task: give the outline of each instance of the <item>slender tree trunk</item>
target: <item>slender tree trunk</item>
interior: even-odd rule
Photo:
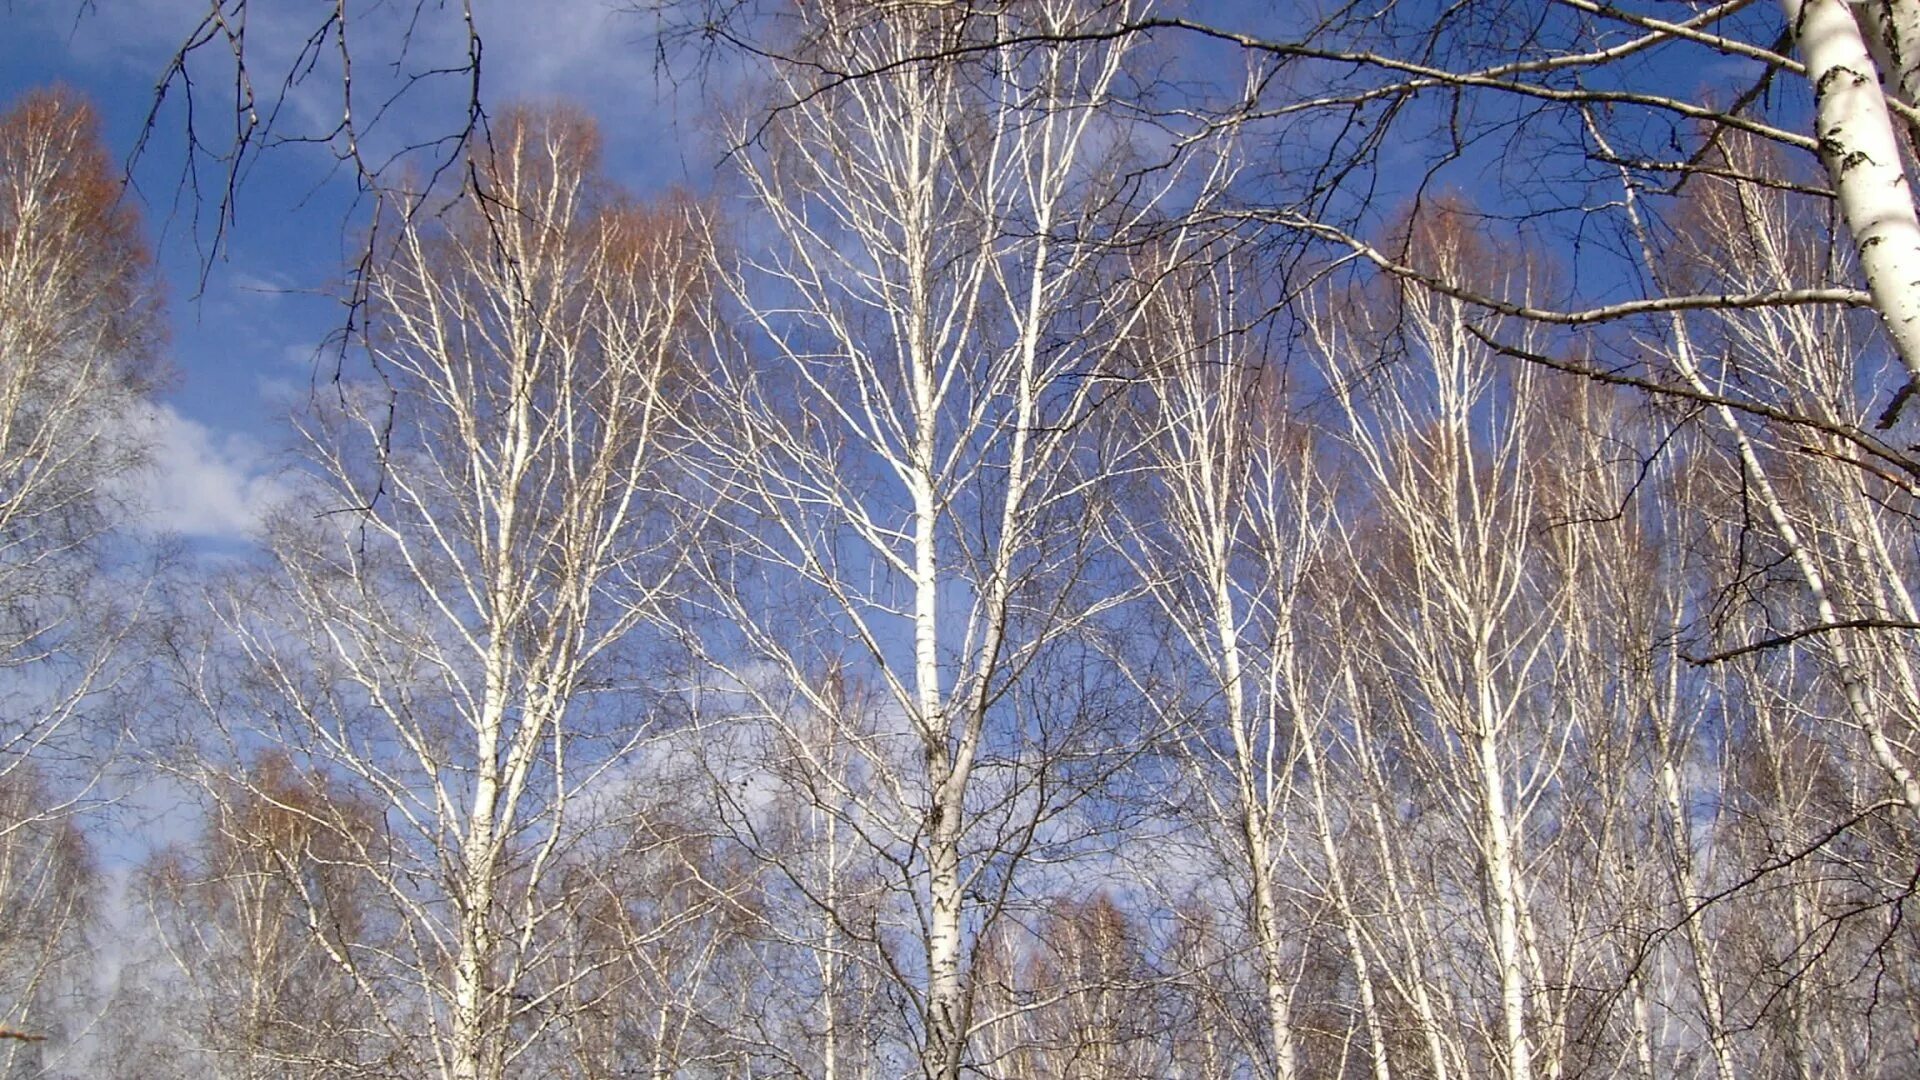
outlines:
[[[1243,815],[1242,824],[1253,880],[1253,912],[1264,986],[1268,1034],[1274,1057],[1274,1074],[1277,1080],[1293,1080],[1299,1074],[1290,1013],[1290,986],[1285,971],[1284,941],[1285,933],[1274,897],[1271,848],[1258,820],[1250,810]]]
[[[1436,1080],[1447,1080],[1455,1074],[1429,975],[1428,948],[1434,937],[1425,924],[1424,911],[1404,887],[1398,854],[1393,844],[1394,831],[1387,818],[1392,787],[1378,771],[1377,752],[1370,744],[1364,725],[1355,725],[1353,756],[1365,766],[1370,797],[1364,810],[1384,884],[1389,909],[1397,914],[1396,925],[1406,968],[1401,978],[1402,991],[1412,1004],[1426,1052],[1429,1074]],[[1356,677],[1354,656],[1348,656],[1341,666],[1341,680],[1354,715],[1366,716],[1368,709]]]
[[[651,1071],[651,1080],[669,1080],[672,1075],[671,1058],[667,1051],[670,1030],[670,1009],[664,1004],[658,1009],[655,1024],[653,1051],[653,1065]]]
[[[841,1035],[839,1026],[841,986],[841,976],[838,953],[838,936],[832,918],[822,919],[819,959],[821,971],[821,1009],[823,1017],[822,1050],[822,1080],[840,1080],[839,1046]],[[839,849],[838,819],[834,812],[822,812],[816,806],[812,812],[824,822],[825,900],[828,911],[840,911]],[[828,761],[837,767],[839,750],[837,743],[829,741]],[[828,728],[825,738],[835,740],[834,730]]]
[[[1637,972],[1632,978],[1629,990],[1632,996],[1632,1008],[1631,1017],[1635,1058],[1641,1080],[1658,1080],[1659,1075],[1656,1069],[1653,1036],[1651,1028],[1649,994],[1646,975],[1642,972]]]
[[[1391,1080],[1392,1074],[1387,1048],[1386,1029],[1380,1011],[1361,923],[1349,889],[1340,847],[1334,836],[1329,812],[1325,763],[1310,733],[1303,740],[1312,792],[1315,825],[1320,838],[1336,915],[1342,928],[1359,998],[1359,1003],[1368,1036],[1371,1069],[1374,1080]]]
[[[1733,443],[1765,513],[1799,573],[1820,622],[1830,624],[1840,621],[1820,566],[1782,503],[1754,444],[1732,409],[1723,403],[1712,408]],[[1920,817],[1920,784],[1889,737],[1845,633],[1827,635],[1838,685],[1855,727],[1864,735],[1870,752],[1910,812]],[[1873,92],[1859,99],[1876,107],[1884,122],[1885,107],[1855,22],[1838,0],[1812,0],[1802,14],[1814,20],[1828,38],[1850,38]],[[1920,227],[1915,225],[1914,209],[1896,156],[1891,158],[1896,178],[1879,177],[1882,185],[1898,181],[1899,207],[1889,201],[1883,209],[1892,217],[1884,246],[1896,246],[1902,236],[1920,246]],[[1674,337],[1673,359],[1683,378],[1696,393],[1711,394],[1696,361],[1685,319],[1675,314],[1670,323]],[[1920,247],[1915,246],[1909,274],[1900,290],[1903,302],[1912,305],[1914,316],[1901,323],[1920,335],[1920,331]],[[1623,181],[1626,210],[1648,266],[1654,266],[1652,250],[1639,210],[1636,186]],[[1920,373],[1899,338],[1894,317],[1884,305],[1879,308],[1910,370]],[[1865,259],[1883,244],[1866,242],[1857,228],[1854,233],[1871,280],[1874,271]],[[1822,130],[1828,129],[1827,113],[1838,108],[1825,90],[1819,95]],[[1837,81],[1850,84],[1858,72],[1855,68],[1827,72]],[[1839,7],[1846,27],[1828,26],[1828,7]],[[1825,47],[1834,56],[1852,56],[1829,41]],[[1841,204],[1853,228],[1846,193],[1840,192]],[[1883,151],[1896,154],[1889,133]],[[1796,9],[1795,0],[1785,0],[1792,15]],[[1817,42],[1803,42],[1804,49],[1813,50]],[[1841,185],[1841,174],[1835,173],[1836,189]],[[1879,286],[1873,292],[1878,303]]]
[[[1260,785],[1261,762],[1248,728],[1245,673],[1228,571],[1231,554],[1225,528],[1217,526],[1207,538],[1214,609],[1214,629],[1222,660],[1229,725],[1235,749],[1240,825],[1252,887],[1252,916],[1262,969],[1266,1020],[1276,1080],[1296,1080],[1298,1063],[1291,1017],[1290,982],[1286,974],[1285,931],[1274,893],[1274,867],[1268,806]],[[1214,463],[1203,460],[1197,464],[1206,469]]]
[[[481,1080],[488,1076],[485,1004],[487,973],[492,949],[490,917],[493,906],[494,881],[491,868],[494,833],[493,813],[500,788],[489,745],[496,746],[501,732],[497,705],[485,709],[480,734],[479,775],[467,834],[460,853],[463,888],[456,893],[458,908],[458,935],[453,984],[449,1063],[453,1080]]]
[[[1507,1059],[1506,1075],[1512,1080],[1530,1080],[1533,1074],[1532,1049],[1527,1030],[1527,983],[1520,930],[1521,904],[1511,823],[1488,689],[1482,685],[1479,729],[1473,733],[1483,818],[1482,846],[1487,863],[1487,883],[1494,902],[1494,943],[1499,982],[1503,1030],[1502,1041]]]
[[[930,869],[930,906],[927,950],[929,967],[926,1013],[927,1043],[923,1072],[930,1078],[951,1080],[959,1076],[965,1041],[963,987],[960,962],[962,918],[962,899],[959,852],[960,785],[956,783],[943,752],[936,754],[936,768],[947,777],[935,786],[928,849]]]

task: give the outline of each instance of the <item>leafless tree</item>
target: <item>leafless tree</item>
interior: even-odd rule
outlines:
[[[1329,538],[1334,504],[1313,460],[1313,443],[1286,398],[1287,358],[1268,351],[1267,305],[1243,250],[1134,275],[1152,284],[1139,348],[1144,351],[1143,428],[1136,437],[1144,488],[1138,497],[1120,500],[1123,535],[1116,543],[1169,631],[1168,651],[1192,659],[1192,679],[1135,678],[1142,695],[1178,733],[1223,846],[1236,852],[1224,879],[1241,883],[1264,1004],[1264,1046],[1255,1051],[1279,1078],[1303,1075],[1302,1041],[1294,1015],[1311,904],[1294,907],[1280,881],[1297,873],[1309,799],[1297,780],[1311,769],[1316,707],[1308,679],[1307,581]],[[1338,881],[1338,859],[1324,868]]]
[[[144,577],[108,548],[113,526],[127,517],[128,476],[145,461],[136,415],[160,374],[158,292],[137,215],[125,205],[90,107],[66,90],[29,91],[0,116],[0,709],[0,903],[10,924],[0,943],[2,1025],[19,1036],[0,1049],[11,1066],[58,1059],[69,1044],[47,1042],[50,1033],[70,1034],[86,1026],[77,1003],[50,1012],[48,996],[66,959],[81,945],[92,900],[92,855],[73,818],[96,800],[115,733],[96,722],[134,660],[128,643],[147,604]]]
[[[739,130],[741,174],[769,242],[743,246],[732,288],[748,332],[712,373],[716,431],[707,484],[738,525],[731,544],[705,561],[715,613],[740,650],[709,649],[727,691],[745,694],[749,712],[788,725],[839,715],[828,688],[847,671],[883,692],[878,735],[845,737],[880,795],[829,810],[888,870],[903,908],[886,914],[914,953],[885,948],[890,975],[911,1003],[918,1070],[930,1077],[958,1076],[976,1023],[967,959],[1017,887],[1019,864],[1077,786],[1064,778],[1096,703],[1051,697],[1049,663],[1123,598],[1086,587],[1096,544],[1099,465],[1088,457],[1084,427],[1112,392],[1120,339],[1137,312],[1099,287],[1111,245],[1170,216],[1161,206],[1185,177],[1160,176],[1144,187],[1129,171],[1128,130],[1108,112],[1129,77],[1127,41],[994,46],[1018,27],[1066,36],[1100,18],[1100,6],[1067,1],[1004,9],[985,21],[958,6],[824,4],[794,13],[794,58],[769,72],[788,108]],[[931,53],[947,58],[848,83],[830,74]],[[818,786],[830,803],[855,797],[824,776]],[[1065,673],[1060,688],[1088,686],[1082,674]]]
[[[1553,553],[1538,528],[1546,491],[1536,459],[1545,447],[1547,404],[1537,372],[1501,372],[1497,356],[1462,330],[1458,301],[1411,287],[1344,306],[1346,322],[1317,322],[1312,332],[1343,419],[1364,509],[1343,524],[1343,549],[1366,632],[1343,641],[1349,686],[1375,688],[1350,703],[1353,738],[1368,738],[1367,757],[1341,755],[1373,769],[1371,821],[1384,859],[1408,861],[1385,880],[1414,891],[1384,905],[1406,950],[1390,962],[1427,1036],[1428,1070],[1446,1074],[1490,1070],[1515,1078],[1561,1075],[1568,1040],[1563,951],[1574,944],[1550,936],[1550,889],[1541,879],[1556,839],[1563,771],[1583,733],[1582,716],[1563,713],[1543,689],[1556,684],[1569,656],[1561,621],[1578,566],[1548,573]],[[1503,263],[1475,247],[1458,216],[1445,210],[1411,223],[1413,251],[1458,275]],[[1506,263],[1516,294],[1528,288],[1526,267]],[[1396,345],[1406,352],[1383,371],[1371,358]],[[1442,927],[1470,919],[1474,930],[1455,941]],[[1481,1007],[1488,1013],[1484,1030],[1472,1014]]]
[[[322,773],[300,774],[280,755],[256,761],[240,779],[213,788],[208,834],[191,848],[161,850],[142,869],[137,889],[175,971],[142,973],[157,985],[182,985],[161,1025],[206,1076],[234,1077],[382,1075],[391,1065],[375,1056],[381,1044],[363,1037],[371,1020],[352,975],[333,958],[374,943],[393,926],[371,881],[354,863],[378,840],[372,808],[346,799]]]
[[[405,1069],[464,1079],[502,1076],[557,1024],[565,987],[541,984],[555,933],[578,894],[555,885],[596,806],[583,796],[628,764],[659,724],[641,688],[641,632],[671,593],[682,528],[664,509],[673,439],[667,429],[689,366],[684,328],[702,293],[699,251],[679,207],[645,208],[623,201],[596,173],[597,133],[580,114],[512,112],[472,166],[482,176],[445,215],[406,214],[372,269],[366,371],[315,412],[307,429],[313,484],[327,511],[284,516],[271,539],[277,573],[222,609],[253,693],[233,703],[206,699],[237,740],[268,739],[379,811],[378,836],[334,835],[398,920],[394,934],[368,942],[321,936],[314,942],[354,979],[375,1017],[372,1026]]]
[[[113,484],[144,461],[144,445],[129,435],[133,413],[157,378],[158,294],[136,216],[120,200],[120,184],[101,143],[91,108],[66,92],[35,91],[0,117],[0,358],[0,570],[0,663],[8,673],[9,719],[0,726],[0,777],[57,751],[89,701],[111,686],[116,636],[126,631],[115,605],[82,617],[82,606],[108,598],[100,546],[125,492]]]

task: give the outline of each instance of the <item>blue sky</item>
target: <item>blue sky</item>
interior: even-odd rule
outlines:
[[[153,476],[153,528],[205,539],[243,540],[260,501],[272,495],[276,450],[287,441],[286,415],[331,368],[320,347],[344,322],[338,285],[359,248],[362,217],[355,217],[351,179],[326,145],[284,146],[254,160],[239,195],[236,225],[219,257],[207,264],[204,222],[196,234],[194,201],[179,189],[184,140],[178,84],[131,175],[167,280],[175,382],[152,419],[161,467]],[[643,194],[678,185],[702,191],[711,185],[719,157],[705,119],[730,81],[724,74],[676,90],[656,68],[650,17],[618,10],[610,0],[478,0],[475,20],[485,41],[482,94],[492,110],[514,100],[572,99],[601,120],[609,174]],[[208,0],[14,0],[0,8],[0,102],[33,85],[62,81],[92,97],[102,114],[111,150],[124,159],[135,146],[166,65],[208,10]],[[367,125],[366,152],[373,158],[459,130],[467,97],[463,76],[444,76],[417,82],[387,115],[371,122],[374,106],[413,73],[461,63],[466,45],[457,6],[426,0],[406,54],[398,46],[415,3],[401,0],[351,8],[357,118]],[[269,98],[329,5],[258,2],[248,8],[247,36],[258,93]],[[292,89],[281,117],[282,134],[307,135],[328,130],[339,114],[340,82],[332,45],[327,45],[309,78]],[[232,123],[233,75],[215,42],[194,66],[202,137],[215,144]],[[1215,19],[1259,25],[1262,5],[1237,0],[1205,8]],[[1485,181],[1485,159],[1443,182]]]
[[[33,86],[61,82],[89,96],[100,112],[111,153],[131,164],[131,178],[166,282],[174,380],[151,417],[159,466],[150,478],[151,528],[212,542],[243,543],[263,501],[270,498],[288,432],[286,417],[330,369],[321,346],[344,323],[338,285],[361,237],[351,180],[326,146],[283,146],[259,157],[248,170],[227,246],[207,262],[207,205],[196,232],[193,200],[179,189],[184,142],[181,87],[175,87],[143,154],[130,158],[166,66],[208,9],[207,0],[16,0],[0,9],[0,103]],[[702,89],[675,89],[656,70],[648,20],[597,0],[554,0],[537,4],[479,3],[476,17],[485,42],[482,91],[490,109],[515,100],[573,99],[601,119],[609,173],[643,195],[673,186],[706,189],[718,161],[704,132]],[[405,57],[395,47],[408,4],[372,7],[351,28],[362,117],[408,73],[458,61],[465,46],[456,9],[428,3]],[[466,89],[455,77],[424,80],[367,134],[368,152],[377,156],[458,128]],[[247,34],[259,93],[272,94],[324,5],[255,4]],[[339,81],[328,51],[312,77],[291,91],[282,114],[282,131],[293,136],[326,130],[339,113]],[[209,144],[231,129],[232,69],[213,45],[192,68],[200,94],[196,117]]]

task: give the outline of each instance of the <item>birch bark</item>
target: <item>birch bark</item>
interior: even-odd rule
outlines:
[[[1920,220],[1879,76],[1860,25],[1845,0],[1782,0],[1782,7],[1804,61],[1815,96],[1817,145],[1876,307],[1899,358],[1911,378],[1920,381]]]

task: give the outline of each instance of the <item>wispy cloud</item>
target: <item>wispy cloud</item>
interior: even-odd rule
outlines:
[[[133,526],[142,530],[191,538],[249,541],[257,537],[267,510],[282,494],[282,485],[263,460],[268,456],[256,440],[243,435],[218,433],[164,403],[147,406],[133,420],[136,430],[152,447],[152,465],[123,480],[125,497],[134,510]]]

